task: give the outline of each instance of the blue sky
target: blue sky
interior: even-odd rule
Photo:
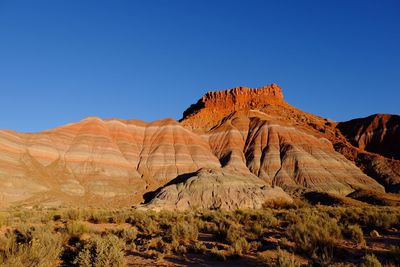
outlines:
[[[339,121],[379,113],[400,113],[400,4],[399,0],[271,1],[244,0],[184,1],[163,0],[153,1],[40,1],[0,0],[0,127],[21,131],[37,131],[79,120],[88,116],[115,117],[128,119],[135,118],[147,121],[168,117],[179,119],[183,111],[207,91],[242,86],[258,87],[275,82],[282,86],[288,102],[306,111]]]

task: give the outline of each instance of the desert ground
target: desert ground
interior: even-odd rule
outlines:
[[[133,208],[111,209],[85,208],[71,208],[43,209],[39,206],[30,208],[14,207],[0,212],[0,266],[398,266],[400,262],[400,208],[391,206],[377,206],[364,203],[357,205],[342,202],[331,205],[312,204],[305,200],[297,200],[291,204],[277,201],[266,204],[260,209],[242,209],[231,211],[213,210],[163,211],[144,211]]]

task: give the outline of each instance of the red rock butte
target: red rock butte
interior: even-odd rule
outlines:
[[[281,87],[276,84],[272,84],[260,88],[238,87],[223,91],[211,91],[206,93],[203,97],[199,99],[197,103],[190,106],[183,114],[181,121],[185,121],[184,124],[196,128],[198,118],[190,119],[198,114],[198,117],[203,117],[201,120],[203,124],[206,120],[208,125],[215,124],[219,119],[228,115],[234,111],[238,111],[264,108],[269,105],[284,106],[288,105],[284,100],[284,98]]]

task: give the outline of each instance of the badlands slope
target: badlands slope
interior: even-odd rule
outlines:
[[[166,119],[149,123],[133,120],[103,119],[91,117],[75,123],[37,133],[21,133],[5,130],[0,130],[0,198],[3,206],[10,205],[79,206],[122,206],[137,205],[147,197],[144,207],[156,209],[182,209],[190,207],[233,209],[243,207],[258,207],[265,201],[283,198],[290,202],[290,192],[321,191],[343,195],[347,195],[358,189],[381,191],[390,189],[395,191],[400,180],[396,167],[399,161],[387,158],[385,153],[354,143],[353,131],[359,136],[359,130],[350,126],[342,127],[334,122],[299,110],[285,102],[281,88],[274,84],[256,89],[242,87],[216,92],[209,92],[185,111],[181,121]],[[390,135],[391,140],[399,140],[398,133]]]

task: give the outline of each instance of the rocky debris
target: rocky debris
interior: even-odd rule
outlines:
[[[230,210],[242,208],[260,208],[265,203],[272,200],[278,200],[289,203],[292,202],[291,197],[278,187],[272,187],[263,181],[252,175],[245,176],[220,170],[202,169],[197,172],[174,180],[169,183],[155,192],[148,202],[138,208],[156,210],[167,209],[171,210],[200,209],[221,209]]]
[[[370,232],[370,236],[374,238],[380,237],[381,236],[377,230],[373,230]]]

